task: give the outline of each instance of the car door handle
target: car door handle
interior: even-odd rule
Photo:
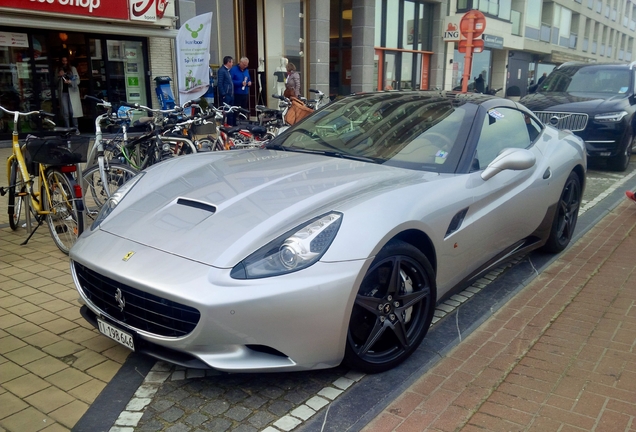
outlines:
[[[549,179],[551,177],[552,173],[550,168],[548,167],[544,173],[543,175],[543,179]]]

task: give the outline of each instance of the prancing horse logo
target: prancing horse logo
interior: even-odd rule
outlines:
[[[125,300],[121,291],[120,288],[117,288],[115,296],[115,299],[119,307],[122,313],[125,306]]]
[[[134,251],[130,251],[121,259],[126,262],[127,261],[136,253]]]

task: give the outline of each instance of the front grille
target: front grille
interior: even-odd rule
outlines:
[[[572,131],[581,131],[585,129],[588,119],[588,115],[583,113],[574,113],[552,112],[535,112],[535,113],[543,123],[548,124],[560,130],[566,129]]]
[[[200,318],[200,312],[194,308],[144,292],[101,275],[74,261],[75,271],[83,293],[90,302],[105,314],[136,329],[151,333],[159,336],[178,337],[188,334],[195,328]],[[125,302],[124,307],[120,307],[121,301]]]

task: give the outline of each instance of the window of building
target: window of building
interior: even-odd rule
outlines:
[[[510,21],[511,17],[510,14],[511,10],[512,0],[458,0],[457,7],[457,12],[465,12],[474,9],[476,9],[486,14],[503,20]]]
[[[376,25],[376,36],[375,71],[379,89],[428,89],[428,82],[429,64],[432,46],[434,9],[435,5],[417,0],[376,0]]]

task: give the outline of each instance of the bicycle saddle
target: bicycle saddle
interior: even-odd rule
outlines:
[[[56,127],[52,130],[58,135],[63,136],[73,135],[77,132],[77,128],[73,127],[66,128],[60,127]]]

